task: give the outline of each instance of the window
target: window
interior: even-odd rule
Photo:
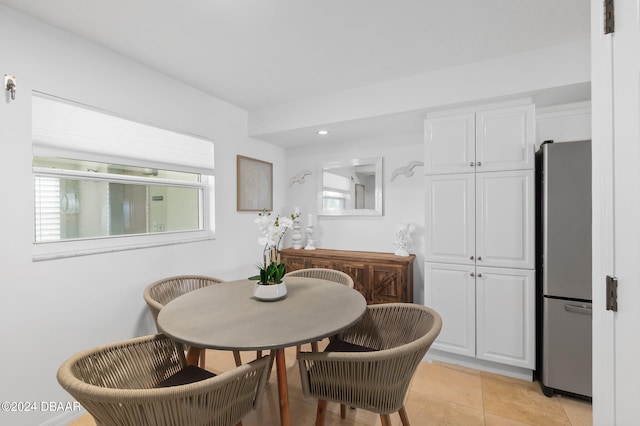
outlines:
[[[209,141],[133,122],[75,105],[39,96],[33,96],[34,260],[39,260],[199,240],[213,237],[214,224],[213,215],[213,144]]]

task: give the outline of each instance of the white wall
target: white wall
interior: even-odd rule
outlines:
[[[58,384],[55,377],[58,366],[73,353],[98,345],[156,331],[142,298],[143,287],[158,278],[181,273],[209,274],[226,279],[243,278],[255,272],[253,267],[260,254],[253,213],[236,213],[236,154],[242,154],[274,163],[274,207],[283,205],[285,150],[248,138],[246,112],[95,45],[0,6],[0,52],[2,56],[0,74],[14,74],[17,79],[16,101],[0,98],[0,141],[3,151],[0,161],[0,173],[4,182],[0,215],[0,320],[2,335],[0,401],[64,402],[73,400]],[[216,239],[204,242],[32,263],[33,213],[31,163],[31,91],[40,91],[103,109],[134,120],[215,140],[216,161]],[[49,419],[72,414],[57,412],[15,413],[0,412],[0,424],[21,425],[56,424]]]
[[[526,97],[536,92],[582,84],[590,82],[590,44],[588,39],[584,39],[517,54],[435,71],[376,84],[262,108],[251,112],[249,118],[249,134],[254,136],[275,134],[289,130],[318,126],[392,114],[429,109],[434,110],[448,107],[499,101],[507,98]]]
[[[547,140],[552,140],[555,142],[563,142],[587,140],[591,140],[591,102],[581,102],[536,109],[536,149],[539,149],[541,143]]]
[[[421,304],[424,300],[422,292],[424,254],[424,174],[422,166],[415,168],[412,178],[401,175],[390,181],[393,171],[408,164],[412,160],[422,161],[424,150],[422,133],[406,133],[375,139],[353,141],[347,144],[334,144],[312,147],[292,148],[287,150],[287,177],[292,177],[305,169],[313,171],[313,175],[307,176],[303,184],[295,184],[288,189],[286,203],[289,209],[300,207],[303,228],[307,221],[307,215],[318,211],[318,195],[321,163],[359,158],[383,157],[383,217],[344,217],[320,216],[316,218],[316,246],[320,248],[388,252],[395,252],[395,232],[401,222],[414,224],[413,241],[409,247],[409,252],[417,254],[414,267],[414,300]]]

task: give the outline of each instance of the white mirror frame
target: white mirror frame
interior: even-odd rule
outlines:
[[[383,216],[383,192],[382,165],[383,161],[382,157],[376,157],[374,158],[352,159],[351,160],[323,163],[319,171],[318,188],[318,215],[323,216]],[[362,166],[364,165],[373,165],[375,170],[374,209],[353,209],[333,210],[324,209],[323,199],[324,177],[324,170],[352,166]]]

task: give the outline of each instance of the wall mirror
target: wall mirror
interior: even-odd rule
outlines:
[[[382,157],[369,158],[330,162],[322,165],[318,195],[319,215],[340,216],[382,216],[382,199],[383,195],[382,182]]]

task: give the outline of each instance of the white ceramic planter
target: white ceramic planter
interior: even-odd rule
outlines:
[[[268,285],[264,285],[256,283],[254,285],[254,290],[253,294],[256,299],[264,301],[269,301],[278,300],[284,298],[287,294],[287,289],[286,284],[283,280],[281,283],[277,284]]]

